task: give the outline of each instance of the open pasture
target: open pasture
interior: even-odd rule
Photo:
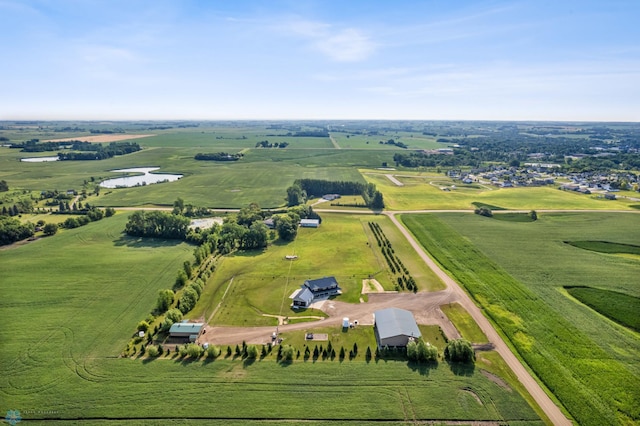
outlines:
[[[604,240],[624,244],[637,243],[640,215],[622,213],[578,214],[543,214],[538,221],[530,223],[501,221],[476,215],[452,214],[404,215],[403,220],[426,248],[473,296],[502,331],[519,354],[580,424],[614,424],[636,422],[640,419],[638,394],[636,390],[640,387],[640,340],[636,333],[631,332],[564,294],[563,287],[577,284],[602,288],[638,297],[637,278],[640,274],[640,263],[635,259],[578,249],[562,242],[568,240]]]

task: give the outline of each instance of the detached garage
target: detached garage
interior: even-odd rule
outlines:
[[[374,330],[379,349],[387,346],[390,347],[406,347],[410,339],[416,339],[421,337],[421,333],[411,312],[402,309],[394,308],[389,308],[374,312]]]

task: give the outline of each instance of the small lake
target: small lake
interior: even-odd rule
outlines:
[[[50,156],[48,157],[37,157],[23,158],[19,161],[24,162],[48,162],[59,161],[59,157],[57,156]]]
[[[159,167],[141,167],[139,168],[135,168],[112,170],[113,173],[144,173],[141,175],[120,177],[106,180],[100,183],[100,187],[107,188],[128,188],[138,186],[143,186],[156,183],[176,181],[184,176],[180,174],[152,173],[151,172],[159,169]]]

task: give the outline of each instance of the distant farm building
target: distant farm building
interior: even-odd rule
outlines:
[[[323,278],[311,280],[306,280],[299,291],[293,298],[293,308],[307,308],[314,300],[319,299],[327,298],[341,293],[341,289],[336,281],[335,277],[323,277]]]
[[[175,338],[187,338],[191,341],[195,341],[203,329],[204,325],[203,323],[195,323],[181,322],[179,323],[174,323],[171,327],[169,331],[170,337]]]
[[[263,222],[267,227],[267,228],[271,229],[275,229],[275,223],[273,218],[267,218],[269,219],[265,219]]]
[[[411,312],[402,309],[394,308],[389,308],[374,312],[374,330],[378,347],[382,348],[386,346],[391,347],[406,347],[410,340],[420,338],[421,334],[416,322]]]
[[[322,196],[323,199],[329,201],[333,201],[333,200],[341,198],[341,195],[339,194],[326,194]]]
[[[317,228],[321,225],[319,219],[301,219],[300,224],[301,227],[313,228]]]

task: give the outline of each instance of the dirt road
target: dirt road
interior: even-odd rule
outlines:
[[[393,307],[397,307],[411,311],[419,324],[432,325],[439,325],[448,338],[458,338],[459,334],[453,325],[444,314],[440,311],[439,306],[460,301],[456,293],[447,289],[439,292],[403,293],[372,293],[368,295],[368,302],[357,304],[347,303],[334,300],[325,300],[317,307],[330,316],[320,321],[289,324],[278,326],[278,332],[301,330],[308,330],[319,327],[334,326],[339,329],[344,317],[349,317],[352,323],[356,319],[360,325],[373,325],[373,313],[378,310]],[[243,341],[254,344],[264,344],[270,342],[272,333],[276,331],[276,327],[214,327],[206,326],[207,332],[199,338],[200,343],[206,342],[214,344],[237,344]]]
[[[447,290],[456,295],[455,299],[463,306],[472,317],[504,360],[516,375],[520,381],[553,423],[555,425],[568,425],[572,424],[554,403],[511,351],[503,340],[479,309],[461,287],[442,270],[426,253],[404,226],[398,221],[393,212],[385,213],[409,241],[418,254],[447,286]]]

